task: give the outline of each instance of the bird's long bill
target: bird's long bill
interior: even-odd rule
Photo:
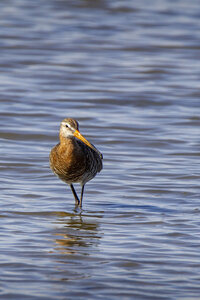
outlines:
[[[78,130],[75,130],[74,135],[74,136],[80,140],[84,143],[89,147],[95,151],[96,152],[97,152],[101,159],[103,158],[102,154],[87,140],[84,138]]]

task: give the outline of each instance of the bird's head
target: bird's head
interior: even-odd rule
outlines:
[[[97,152],[101,159],[103,158],[103,155],[96,149],[94,145],[93,145],[86,139],[83,136],[79,131],[79,125],[77,121],[71,118],[66,118],[61,122],[60,129],[60,136],[63,138],[67,138],[74,137],[80,140],[85,144],[96,152]]]

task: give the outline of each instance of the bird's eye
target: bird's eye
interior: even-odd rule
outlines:
[[[66,123],[65,127],[68,128],[69,127]]]

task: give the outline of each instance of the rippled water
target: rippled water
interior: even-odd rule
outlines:
[[[200,106],[199,80],[200,76],[200,47],[199,40],[200,20],[199,1],[152,1],[100,1],[46,1],[9,0],[0,2],[0,139],[1,143],[0,170],[1,201],[0,286],[0,298],[5,299],[29,300],[55,299],[200,299],[200,212],[199,208]],[[104,155],[104,170],[86,186],[82,211],[76,209],[70,189],[53,175],[49,168],[48,159],[49,151],[58,141],[59,122],[66,117],[73,117],[80,122],[80,130]]]

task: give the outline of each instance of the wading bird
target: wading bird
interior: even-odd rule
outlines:
[[[70,118],[66,118],[61,122],[59,135],[60,143],[53,148],[50,153],[50,166],[53,172],[62,180],[66,183],[70,185],[73,194],[75,199],[76,205],[82,206],[82,204],[84,189],[85,184],[93,178],[94,178],[97,173],[101,171],[102,167],[102,161],[103,157],[101,153],[88,141],[83,137],[79,131],[79,125],[77,121]],[[73,183],[80,183],[82,187],[80,201],[74,188]]]

